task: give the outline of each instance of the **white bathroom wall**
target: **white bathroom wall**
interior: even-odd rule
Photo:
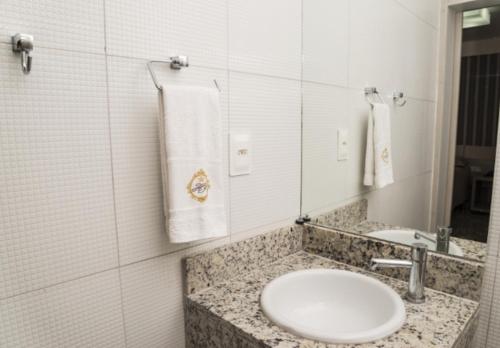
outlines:
[[[303,83],[303,211],[312,213],[325,211],[363,195],[369,199],[369,218],[395,224],[425,228],[428,217],[428,206],[432,165],[432,143],[435,115],[435,100],[439,1],[347,0],[342,1],[316,0],[303,0],[303,44],[304,50]],[[364,98],[363,89],[367,86],[376,86],[390,105],[392,91],[404,91],[409,98],[405,107],[391,107],[393,154],[395,184],[381,190],[369,191],[362,183],[366,129],[369,107]],[[350,156],[348,161],[337,161],[337,131],[341,127],[349,130]]]
[[[181,260],[187,254],[244,238],[293,221],[300,213],[301,109],[301,0],[235,0],[111,0],[25,1],[4,0],[0,7],[0,347],[8,347],[184,347]],[[191,67],[178,72],[170,70],[167,64],[155,66],[163,83],[213,86],[213,78],[220,84],[225,140],[230,131],[251,132],[254,142],[252,175],[227,178],[226,183],[231,236],[207,243],[173,245],[169,243],[164,230],[157,127],[157,92],[146,68],[149,59],[163,59],[176,54],[189,55]],[[19,58],[11,52],[10,35],[23,31],[35,36],[33,71],[27,76],[22,75]]]

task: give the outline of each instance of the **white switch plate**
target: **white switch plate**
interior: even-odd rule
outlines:
[[[229,148],[230,154],[230,176],[246,175],[251,173],[252,157],[252,150],[251,135],[248,133],[230,133],[230,144]]]
[[[337,160],[340,161],[345,161],[349,159],[349,133],[347,129],[338,129],[337,132]]]

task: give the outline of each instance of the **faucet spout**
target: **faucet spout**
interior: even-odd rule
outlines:
[[[372,258],[369,269],[374,270],[381,268],[410,268],[410,277],[408,283],[408,290],[406,297],[409,302],[416,303],[421,303],[425,302],[424,286],[425,280],[425,272],[427,256],[427,245],[420,243],[416,243],[412,245],[411,254],[411,260],[386,259]]]
[[[438,242],[434,239],[425,235],[426,234],[421,233],[417,231],[415,231],[414,236],[415,239],[421,239],[421,238],[429,241],[435,244]]]
[[[391,259],[387,259],[373,258],[371,261],[370,269],[373,271],[378,269],[387,268],[410,268],[414,265],[411,261],[405,260]]]

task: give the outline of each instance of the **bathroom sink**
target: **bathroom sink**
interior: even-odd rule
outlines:
[[[341,270],[313,269],[289,273],[273,280],[265,286],[261,296],[261,306],[266,316],[277,325],[294,334],[311,339],[331,343],[363,343],[373,341],[387,336],[398,330],[404,323],[406,316],[405,306],[401,298],[392,288],[373,278],[356,273]]]
[[[414,243],[423,243],[427,245],[429,250],[436,251],[436,244],[424,238],[415,238],[415,230],[407,230],[393,229],[391,230],[384,230],[368,233],[365,235],[369,236],[390,241],[408,245],[412,245]],[[450,241],[449,250],[449,254],[457,256],[464,256],[462,249],[456,244]],[[422,232],[418,231],[419,233],[428,237],[435,240],[435,236],[429,233]]]

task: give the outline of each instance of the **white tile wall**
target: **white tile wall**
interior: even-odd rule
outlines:
[[[350,96],[352,92],[347,89],[333,86],[303,82],[303,174],[302,181],[304,189],[302,195],[302,206],[304,211],[309,211],[337,203],[347,198],[347,190],[346,181],[351,179],[351,175],[349,165],[356,155],[354,151],[350,152],[351,159],[347,161],[337,161],[337,129],[342,128],[350,129]]]
[[[2,80],[0,99],[0,265],[0,299],[97,272],[117,265],[117,253],[114,220],[108,121],[107,114],[104,55],[97,55],[38,48],[36,52],[36,64],[33,73],[27,78],[23,77],[18,59],[11,53],[9,44],[0,44],[0,73]]]
[[[123,304],[127,341],[127,347],[146,347],[150,348],[177,347],[184,347],[184,319],[182,293],[182,282],[181,261],[183,257],[191,253],[200,251],[207,248],[213,248],[227,242],[229,238],[226,238],[193,248],[126,266],[121,269],[123,293]]]
[[[223,68],[227,68],[227,0],[146,0],[142,1],[128,0],[106,0],[106,9],[107,52],[112,55],[153,59],[162,59],[174,55],[189,55],[191,65]]]
[[[398,226],[410,226],[417,229],[425,230],[427,225],[429,208],[431,175],[429,172],[424,174],[403,179],[383,189],[371,191],[366,195],[369,207],[368,214],[368,219],[374,221],[382,221],[386,223]]]
[[[243,0],[231,0],[228,2],[229,8],[229,69],[238,71],[299,79],[301,75],[301,37],[302,33],[301,18],[301,0],[255,0],[251,1]]]
[[[432,146],[432,123],[428,119],[433,117],[429,115],[429,102],[411,98],[409,98],[407,103],[403,108],[397,107],[392,108],[392,134],[392,151],[395,181],[398,181],[410,177],[419,175],[430,170],[429,166],[432,154],[430,149]]]
[[[17,33],[25,33],[34,35],[35,41],[35,51],[40,47],[46,47],[87,52],[104,53],[104,13],[102,0],[68,0],[62,1],[54,0],[32,1],[2,0],[0,18],[0,42],[11,43],[11,36]],[[35,56],[34,65],[40,66]]]
[[[499,285],[500,281],[500,260],[499,256],[500,248],[500,191],[499,176],[495,175],[493,188],[487,246],[488,244],[488,250],[485,271],[483,278],[480,305],[479,327],[475,336],[474,345],[475,348],[496,348],[500,339],[500,292],[496,289]],[[500,147],[497,147],[495,166],[495,173],[500,172]]]
[[[404,91],[409,99],[405,107],[391,107],[393,163],[396,185],[385,189],[387,193],[370,193],[369,197],[376,197],[381,202],[390,197],[400,204],[405,193],[402,184],[410,182],[418,186],[410,194],[416,196],[409,199],[415,207],[420,204],[418,211],[414,210],[414,214],[402,214],[400,221],[416,222],[415,228],[428,220],[424,202],[428,195],[432,158],[432,145],[435,108],[435,74],[438,6],[433,2],[383,0],[379,1],[359,0],[343,1],[305,0],[303,5],[304,27],[304,44],[303,87],[303,178],[302,203],[303,211],[312,213],[325,211],[369,191],[362,183],[367,122],[369,107],[363,95],[363,87],[376,85],[385,101],[391,104],[392,91]],[[341,127],[349,130],[350,158],[345,162],[337,162],[337,131]],[[377,219],[383,221],[394,221],[394,216],[386,209],[387,217],[381,209],[375,213]]]
[[[318,82],[344,86],[348,86],[349,60],[349,4],[350,0],[333,1],[329,0],[304,0],[303,5],[303,79],[307,81]]]
[[[417,17],[433,26],[433,27],[437,28],[439,23],[439,17],[440,1],[430,0],[421,0],[417,1],[407,0],[396,0],[401,4],[407,8],[410,12],[414,13]]]
[[[183,347],[184,340],[180,259],[186,254],[266,231],[266,225],[284,224],[299,215],[300,173],[301,0],[277,1],[273,4],[223,0],[71,1],[60,3],[51,0],[42,2],[3,2],[0,18],[0,73],[2,80],[0,99],[0,264],[0,345],[8,347]],[[251,176],[233,179],[233,195],[229,194],[229,176],[226,181],[229,216],[233,224],[233,235],[215,241],[180,245],[169,244],[164,232],[157,132],[157,93],[146,69],[146,59],[162,59],[175,54],[189,55],[191,68],[173,72],[166,66],[155,66],[160,80],[167,84],[191,84],[213,86],[213,78],[220,84],[225,139],[229,129],[250,129],[256,139],[254,172]],[[19,31],[35,35],[34,70],[28,77],[21,74],[19,58],[11,52],[9,36]],[[229,56],[234,69],[248,73],[229,73]],[[224,141],[226,160],[227,173],[227,141]],[[280,18],[280,26],[275,25],[275,18]]]
[[[252,135],[253,149],[252,174],[230,178],[231,229],[234,234],[259,226],[271,224],[276,221],[297,217],[300,212],[300,190],[295,189],[300,185],[300,138],[301,134],[300,121],[301,117],[300,90],[300,81],[231,72],[229,81],[230,85],[230,132],[248,132]]]
[[[71,281],[0,301],[0,340],[2,348],[28,348],[81,347],[110,348],[125,346],[125,339],[122,316],[119,275],[117,269],[105,272]]]
[[[367,85],[374,85],[390,94],[394,90],[401,90],[415,98],[435,100],[435,86],[437,29],[422,21],[397,2],[392,0],[371,1],[367,0],[352,0],[351,4],[350,39],[350,52],[349,83],[350,87],[361,88]]]
[[[178,348],[184,345],[180,259],[186,254],[265,231],[267,227],[290,222],[300,211],[302,3],[307,22],[320,13],[307,12],[307,0],[244,1],[240,0],[170,0],[122,1],[114,0],[19,2],[3,0],[0,19],[0,198],[0,345],[8,347],[159,347]],[[190,56],[192,68],[175,72],[158,65],[160,79],[166,83],[210,85],[215,77],[220,85],[225,134],[230,131],[251,131],[254,142],[253,174],[226,179],[232,236],[200,245],[170,245],[165,237],[162,213],[156,126],[157,107],[156,92],[145,67],[146,59],[162,59],[178,53]],[[364,86],[363,72],[370,72],[368,80],[389,90],[391,80],[386,72],[403,73],[414,82],[409,86],[396,86],[411,92],[416,99],[431,99],[426,88],[434,83],[424,73],[431,62],[434,34],[427,6],[384,0],[378,7],[365,0],[337,1],[334,6],[323,0],[324,15],[315,28],[320,34],[323,26],[335,33],[333,41],[318,45],[314,33],[306,37],[305,58],[321,53],[326,58],[304,67],[304,77],[310,81],[305,89],[312,119],[331,128],[337,124],[351,128],[352,157],[343,170],[348,173],[361,173],[366,107],[360,87]],[[408,72],[399,65],[382,73],[376,71],[382,58],[368,61],[361,43],[365,31],[354,30],[355,21],[368,21],[367,13],[381,15],[379,6],[405,18],[400,29],[413,43],[404,59],[416,52],[426,51]],[[21,75],[19,57],[12,55],[9,39],[17,31],[35,35],[34,70],[29,76]],[[344,175],[343,193],[351,198],[362,189],[357,175]],[[376,36],[371,53],[387,47],[387,66],[394,61],[395,50]],[[327,135],[317,142],[328,144]],[[389,33],[395,25],[386,23]],[[350,87],[344,92],[338,86]]]

